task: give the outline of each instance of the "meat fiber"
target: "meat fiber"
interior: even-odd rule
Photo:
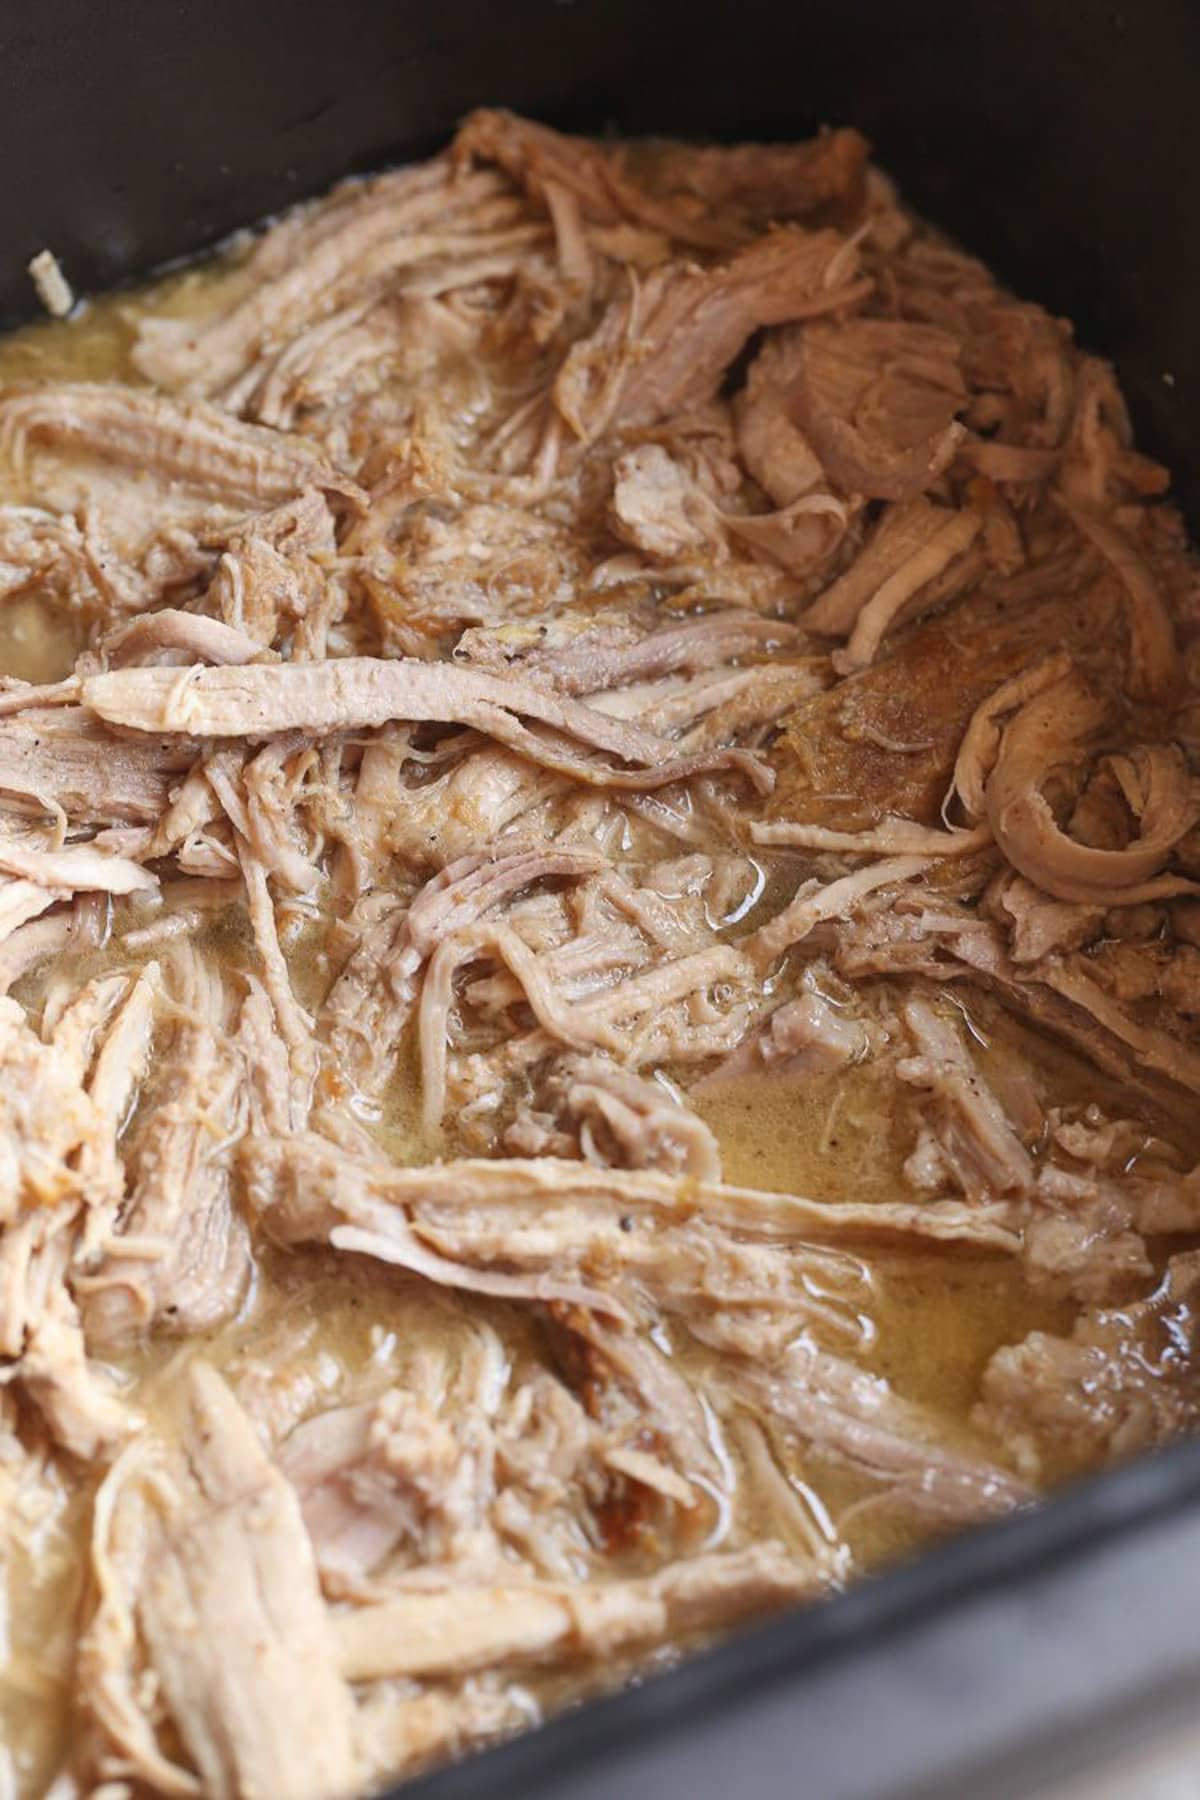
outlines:
[[[735,1076],[766,1070],[789,1076],[826,1076],[863,1059],[870,1052],[871,1036],[866,1024],[829,1001],[814,981],[805,993],[773,1010],[762,1030],[744,1041],[732,1055],[698,1085],[706,1089]]]
[[[729,1620],[771,1610],[820,1588],[812,1573],[769,1541],[742,1552],[713,1553],[642,1579],[562,1590],[534,1585],[414,1594],[359,1609],[337,1623],[341,1669],[351,1681],[401,1675],[459,1675],[486,1668],[609,1655],[667,1636],[684,1636]]]
[[[926,491],[952,460],[965,433],[956,416],[965,407],[966,389],[959,367],[959,346],[951,335],[934,327],[863,318],[843,325],[813,324],[798,335],[791,403],[798,426],[808,438],[827,475],[840,491],[898,501]]]
[[[158,975],[152,966],[134,981],[117,974],[88,983],[63,1009],[60,1016],[43,1020],[44,1045],[21,1023],[14,1001],[3,1003],[18,1016],[8,1020],[8,1197],[0,1217],[0,1345],[59,1445],[85,1461],[108,1459],[137,1425],[136,1414],[115,1392],[109,1376],[88,1362],[74,1290],[76,1266],[85,1262],[91,1245],[110,1225],[120,1203],[124,1176],[117,1142],[131,1101],[143,1076]],[[19,1161],[22,1132],[36,1132]]]
[[[1033,1183],[1033,1160],[974,1064],[952,1019],[938,1013],[925,999],[913,996],[904,1003],[904,1018],[918,1054],[901,1062],[896,1069],[901,1079],[934,1095],[934,1106],[925,1115],[933,1119],[941,1154],[948,1169],[968,1199],[1027,1192]]]
[[[0,1005],[0,1056],[5,1073],[3,1088],[4,1127],[0,1137],[0,1224],[15,1224],[27,1210],[48,1209],[75,1193],[79,1182],[73,1163],[95,1126],[95,1113],[81,1085],[82,1071],[61,1059],[29,1029],[23,1010],[7,997]]]
[[[848,635],[846,647],[835,655],[835,666],[845,675],[870,664],[893,621],[918,611],[921,592],[969,548],[981,528],[981,516],[971,507],[956,513],[919,497],[886,510],[865,549],[845,574],[820,596],[804,617],[809,630]]]
[[[830,1457],[889,1487],[895,1506],[926,1513],[945,1526],[1002,1515],[1032,1498],[1030,1490],[1005,1468],[973,1450],[937,1440],[935,1421],[912,1403],[901,1400],[885,1381],[867,1376],[848,1363],[801,1340],[776,1372],[747,1364],[731,1366],[728,1378],[731,1392],[741,1400],[756,1405],[813,1446],[818,1454]]]
[[[119,667],[129,663],[184,666],[200,662],[222,665],[250,662],[263,655],[263,646],[237,629],[205,616],[165,607],[153,613],[142,615],[105,634],[99,648],[107,665]]]
[[[219,1375],[197,1363],[191,1381],[185,1442],[189,1475],[183,1495],[154,1535],[137,1601],[137,1616],[174,1725],[207,1793],[230,1796],[255,1793],[302,1797],[350,1793],[356,1785],[352,1698],[337,1669],[332,1634],[319,1593],[312,1553],[293,1488],[264,1455],[252,1427]]]
[[[704,271],[687,264],[668,264],[653,272],[631,297],[614,303],[591,338],[573,347],[555,381],[554,398],[560,413],[582,441],[589,442],[610,428],[652,424],[671,414],[692,410],[710,399],[722,376],[755,329],[837,310],[863,298],[868,284],[856,278],[858,256],[851,245],[834,232],[807,233],[790,227],[773,232],[740,252],[724,267]]]
[[[585,631],[562,648],[537,648],[519,661],[522,673],[544,675],[562,692],[583,695],[610,690],[680,672],[698,672],[742,656],[773,653],[795,641],[796,629],[783,621],[767,620],[740,611],[716,612],[679,625],[671,626],[626,644],[614,641],[615,634]]]
[[[167,805],[173,781],[194,760],[195,748],[189,742],[146,737],[138,741],[115,737],[84,709],[71,705],[47,708],[35,705],[0,718],[0,790],[62,810],[76,825],[147,824],[157,820]]]
[[[295,729],[318,735],[381,725],[395,719],[470,724],[540,763],[596,785],[655,787],[710,769],[736,768],[766,787],[770,776],[749,753],[733,749],[690,758],[671,758],[668,745],[651,732],[609,719],[598,711],[529,684],[454,666],[348,657],[331,663],[186,670],[138,669],[93,676],[84,685],[84,705],[105,721],[147,732],[177,731],[191,736],[264,738]],[[642,767],[624,771],[589,762],[521,723],[524,716],[564,738]]]
[[[443,159],[430,164],[396,171],[366,183],[348,183],[306,218],[289,217],[263,236],[255,247],[249,271],[254,278],[244,296],[199,327],[195,320],[153,316],[142,321],[133,358],[141,374],[172,391],[211,394],[231,384],[271,344],[286,344],[299,328],[332,311],[379,273],[400,276],[408,266],[464,247],[446,227],[454,219],[468,236],[484,226],[511,222],[511,208],[497,203],[501,183],[488,174],[457,182]]]
[[[357,504],[360,496],[354,484],[328,466],[308,443],[237,423],[200,403],[175,403],[145,390],[102,383],[11,392],[0,398],[0,455],[21,468],[33,443],[83,451],[109,461],[151,471],[167,481],[177,481],[230,502],[263,506],[286,499],[307,487],[324,487],[344,503]]]
[[[708,1181],[720,1180],[720,1151],[711,1131],[665,1084],[627,1071],[605,1056],[583,1056],[559,1062],[531,1105],[505,1133],[505,1148],[520,1155],[578,1153],[601,1166],[657,1169],[667,1173],[687,1173]]]
[[[1118,526],[1107,523],[1088,510],[1067,505],[1066,510],[1077,529],[1097,550],[1118,575],[1127,597],[1130,645],[1129,692],[1142,699],[1169,702],[1178,690],[1178,659],[1173,622],[1150,569]]]
[[[852,130],[833,131],[801,145],[755,145],[702,149],[663,145],[631,167],[621,147],[567,136],[506,111],[485,108],[470,114],[454,143],[455,156],[497,163],[543,201],[553,189],[574,195],[586,220],[605,227],[632,220],[682,243],[713,250],[737,242],[751,221],[760,226],[782,219],[807,217],[826,208],[853,207],[859,192],[867,150],[865,139]]]
[[[923,975],[939,981],[973,982],[1000,995],[1012,1010],[1077,1048],[1098,1067],[1144,1090],[1147,1082],[1157,1083],[1164,1098],[1173,1090],[1200,1093],[1200,1050],[1177,1024],[1174,1031],[1144,1020],[1114,997],[1095,977],[1098,972],[1087,957],[1073,962],[1052,957],[1029,969],[1014,964],[994,923],[954,901],[918,896],[915,905],[904,904],[887,920],[880,912],[852,922],[839,933],[835,965],[850,980],[878,974]]]
[[[1012,1249],[1012,1227],[987,1211],[956,1205],[827,1205],[782,1195],[677,1180],[643,1171],[598,1170],[549,1158],[471,1162],[404,1170],[374,1160],[352,1159],[317,1137],[255,1141],[246,1146],[246,1172],[258,1210],[283,1242],[321,1241],[424,1272],[447,1286],[580,1304],[621,1317],[620,1281],[631,1278],[685,1312],[698,1304],[801,1307],[807,1255],[855,1294],[862,1271],[849,1259],[810,1246],[918,1238]],[[840,1333],[839,1306],[816,1302],[813,1313]],[[674,1213],[685,1197],[704,1224]],[[791,1245],[791,1254],[773,1251],[770,1244]]]
[[[740,456],[750,474],[778,506],[785,507],[815,489],[827,487],[825,471],[816,452],[792,416],[789,391],[793,383],[802,339],[802,327],[783,327],[767,333],[736,402],[737,442]]]
[[[302,660],[326,655],[329,632],[343,619],[348,603],[344,587],[331,568],[335,549],[335,522],[324,494],[307,487],[298,497],[261,514],[229,538],[203,601],[206,612],[216,614],[227,628],[260,647],[257,660],[270,661],[269,648],[277,647]],[[230,664],[256,660],[252,654],[198,655],[188,659]]]
[[[133,1136],[128,1155],[131,1185],[128,1205],[103,1254],[80,1282],[88,1342],[99,1347],[127,1344],[156,1329],[181,1334],[212,1328],[235,1310],[250,1276],[250,1255],[246,1233],[231,1196],[228,1146],[239,1124],[238,1067],[222,1044],[224,999],[219,979],[190,948],[174,953],[170,970],[172,995],[181,1012],[156,1078],[144,1124]]]

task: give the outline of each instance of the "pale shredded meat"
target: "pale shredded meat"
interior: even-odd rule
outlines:
[[[1056,1482],[1164,1443],[1197,1424],[1200,1207],[1200,790],[1196,570],[1163,470],[1137,451],[1113,371],[908,211],[850,128],[791,145],[590,141],[486,109],[431,161],[346,184],[256,233],[190,291],[79,310],[0,386],[0,1050],[0,1649],[0,1782],[5,1794],[350,1797],[422,1770],[754,1617],[825,1594],[887,1555],[1034,1503]]]

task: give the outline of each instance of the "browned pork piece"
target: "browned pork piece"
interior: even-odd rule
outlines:
[[[1000,847],[1017,870],[1057,899],[1086,903],[1134,905],[1192,891],[1194,885],[1184,877],[1161,874],[1166,858],[1200,817],[1200,794],[1182,751],[1174,745],[1140,745],[1112,760],[1113,773],[1138,827],[1130,842],[1118,849],[1077,842],[1060,828],[1041,789],[1067,764],[1076,760],[1082,743],[1104,722],[1105,708],[1073,670],[1024,702],[1004,728],[984,791],[986,811]]]
[[[891,655],[804,702],[786,719],[782,751],[773,758],[778,774],[770,815],[851,831],[876,827],[884,816],[908,817],[930,826],[942,825],[940,810],[972,715],[1006,682],[1063,645],[1090,657],[1114,642],[1120,611],[1113,595],[1064,571],[1051,590],[1024,602],[1009,598],[1010,585],[969,597],[944,615],[922,621],[897,640]]]
[[[829,131],[803,144],[696,148],[664,142],[649,145],[640,156],[621,145],[606,145],[568,136],[500,109],[479,109],[469,116],[454,143],[454,156],[497,163],[543,200],[552,188],[573,193],[590,222],[610,226],[632,220],[699,248],[718,248],[737,239],[744,212],[763,224],[783,218],[803,218],[829,207],[853,206],[858,199],[869,146],[854,130]]]
[[[864,298],[869,284],[857,277],[857,255],[849,242],[833,231],[810,233],[786,227],[739,251],[726,266],[704,271],[687,264],[667,264],[651,273],[629,298],[616,301],[591,337],[572,348],[554,384],[555,405],[579,438],[588,443],[610,428],[643,425],[695,409],[711,398],[724,372],[756,329],[837,310]]]
[[[956,419],[968,395],[959,367],[960,349],[952,335],[937,328],[865,318],[838,324],[818,323],[797,334],[791,396],[797,424],[808,437],[829,478],[841,491],[897,501],[925,491],[950,463],[965,433]]]

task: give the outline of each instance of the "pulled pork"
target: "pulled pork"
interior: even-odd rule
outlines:
[[[0,883],[0,1549],[11,1685],[0,1679],[0,1789],[324,1799],[381,1787],[741,1620],[830,1591],[885,1552],[1031,1504],[1054,1482],[1160,1443],[1195,1425],[1200,1207],[1200,846],[1195,571],[1161,471],[1135,451],[1113,373],[903,209],[855,131],[735,148],[583,141],[496,110],[474,113],[445,155],[340,189],[272,224],[186,303],[137,302],[130,359],[107,380],[25,379],[0,388]],[[30,617],[63,654],[29,660]]]

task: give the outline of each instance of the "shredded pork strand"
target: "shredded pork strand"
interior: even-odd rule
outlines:
[[[1196,569],[1162,469],[1137,451],[1113,371],[908,211],[850,128],[797,144],[695,145],[580,139],[493,108],[472,114],[447,152],[295,208],[174,289],[78,306],[48,251],[29,266],[59,325],[0,364],[0,1779],[6,1793],[334,1800],[387,1787],[753,1618],[820,1597],[896,1552],[1035,1503],[1057,1481],[1170,1440],[1197,1423],[1200,1206],[1200,789]]]

